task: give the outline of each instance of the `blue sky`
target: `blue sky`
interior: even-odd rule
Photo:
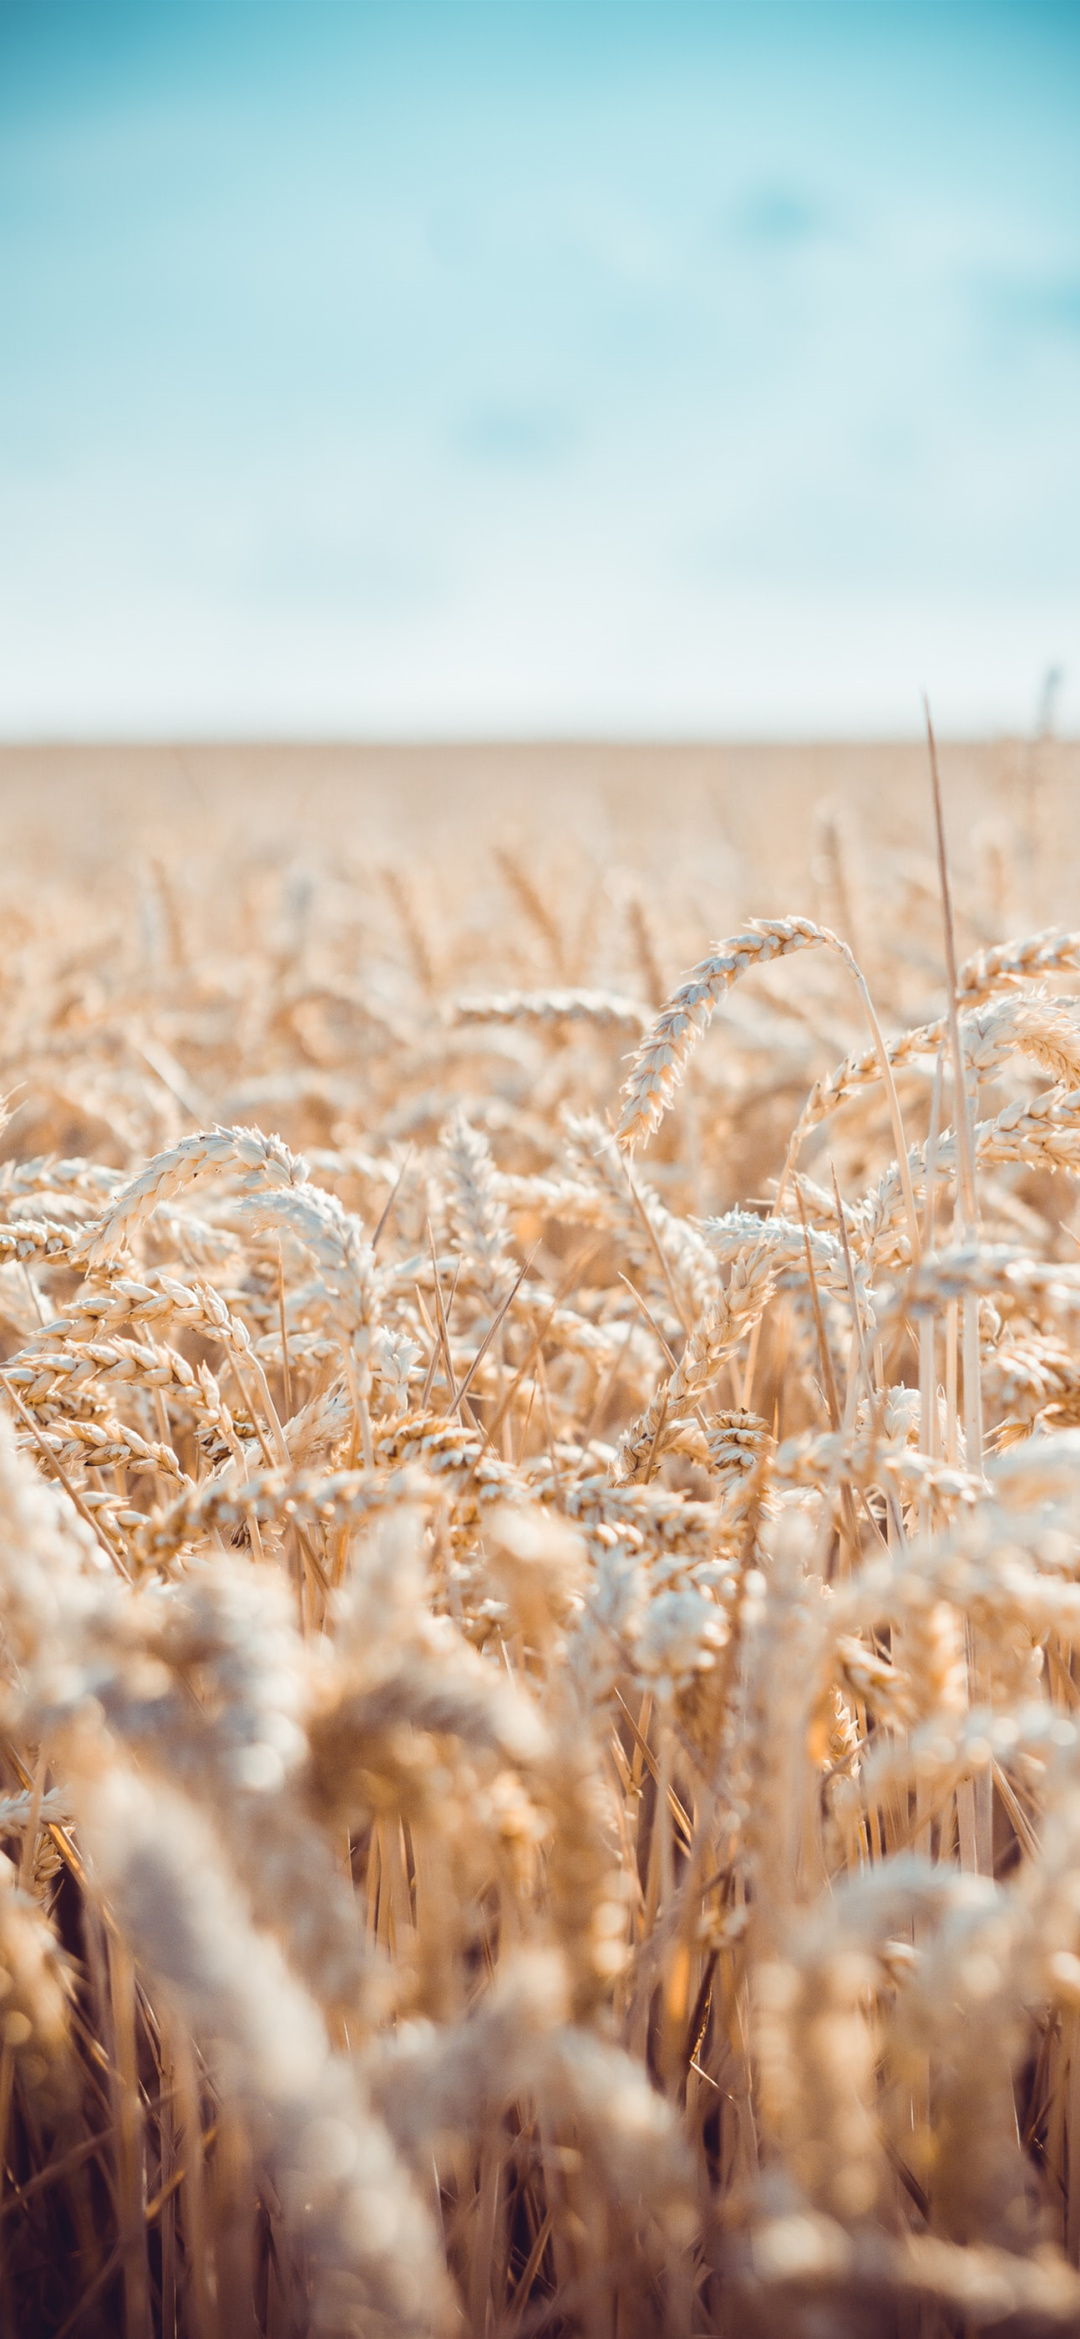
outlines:
[[[1059,720],[1080,730],[1080,7],[962,0],[511,1],[485,6],[449,0],[0,0],[0,733],[11,735],[829,735],[915,731],[924,684],[946,730],[1027,728],[1048,665],[1065,668]]]

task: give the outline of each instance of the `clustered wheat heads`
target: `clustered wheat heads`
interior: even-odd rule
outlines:
[[[187,895],[172,878],[166,938],[143,963],[122,926],[73,967],[45,913],[4,976],[6,1076],[21,1097],[0,1160],[0,2322],[11,2331],[190,2339],[569,2334],[605,2339],[1080,2328],[1080,1271],[1070,1224],[1080,1143],[1075,935],[986,944],[959,971],[960,1084],[934,978],[897,961],[887,1039],[848,947],[808,918],[757,920],[711,950],[664,1006],[640,882],[618,877],[596,935],[525,848],[491,858],[486,915],[457,925],[433,874],[329,871],[302,892],[265,857],[239,885],[229,941],[209,872]],[[965,1213],[960,1113],[970,1112],[979,1223]],[[782,959],[815,948],[817,975],[784,1001]],[[853,1048],[860,1001],[875,1045]]]

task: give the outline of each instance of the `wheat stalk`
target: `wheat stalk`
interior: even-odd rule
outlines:
[[[99,911],[61,853],[40,898],[28,877],[5,981],[5,1078],[27,1102],[4,1126],[0,1206],[0,2319],[14,2330],[124,2330],[126,2339],[441,2339],[563,2331],[686,2339],[826,2330],[1074,2329],[1080,2312],[1080,1726],[1080,1280],[1070,1197],[1080,1162],[1080,944],[1049,919],[1072,877],[1030,865],[1032,938],[978,950],[942,994],[940,907],[910,856],[857,885],[840,814],[823,833],[843,928],[869,937],[893,1026],[887,1043],[849,946],[805,918],[739,922],[662,1006],[654,903],[667,947],[698,929],[702,839],[621,808],[615,883],[534,810],[492,889],[493,827],[463,795],[444,856],[351,861],[342,798],[324,868],[260,826],[222,842],[163,812],[150,894],[137,870],[136,820],[109,832]],[[812,947],[841,961],[849,981],[763,1006],[744,992],[670,1113],[708,1019],[744,976]],[[991,930],[966,879],[953,914],[970,941]],[[615,1139],[612,1047],[636,1043]],[[156,949],[129,913],[141,883]],[[646,1181],[632,1158],[663,1124]]]

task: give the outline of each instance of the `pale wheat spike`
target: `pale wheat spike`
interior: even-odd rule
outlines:
[[[380,1289],[380,1280],[371,1246],[356,1215],[345,1210],[336,1196],[305,1183],[293,1189],[245,1195],[235,1206],[235,1215],[246,1225],[295,1235],[332,1280],[328,1286],[335,1316],[364,1353],[372,1330]]]
[[[666,1439],[677,1429],[682,1413],[701,1396],[751,1327],[757,1322],[773,1291],[780,1262],[776,1246],[766,1238],[747,1246],[734,1257],[727,1287],[690,1333],[677,1366],[643,1414],[626,1432],[619,1451],[618,1483],[633,1483],[653,1469],[666,1448]]]
[[[627,1100],[616,1134],[620,1145],[629,1150],[658,1127],[683,1077],[687,1060],[721,996],[750,969],[805,947],[826,947],[841,959],[855,982],[871,1029],[889,1106],[912,1257],[917,1260],[921,1249],[920,1230],[909,1173],[903,1123],[887,1048],[866,982],[850,949],[832,932],[800,917],[783,920],[753,922],[747,931],[718,948],[691,973],[657,1021],[637,1055],[623,1093]]]
[[[800,949],[825,946],[847,955],[845,948],[831,933],[800,917],[781,920],[756,921],[744,932],[714,947],[677,988],[638,1050],[622,1092],[626,1101],[616,1134],[620,1145],[629,1150],[658,1128],[684,1076],[686,1063],[723,995],[748,972]]]
[[[66,1420],[61,1416],[41,1432],[45,1445],[67,1466],[75,1459],[99,1468],[133,1467],[138,1470],[156,1472],[167,1480],[189,1486],[192,1482],[182,1468],[172,1447],[161,1440],[151,1441],[144,1438],[132,1427],[107,1417],[94,1420]]]
[[[21,1261],[53,1261],[77,1268],[85,1264],[85,1239],[81,1228],[73,1228],[47,1220],[20,1219],[10,1224],[0,1226],[0,1259],[15,1259]]]
[[[33,1363],[15,1361],[8,1367],[7,1377],[19,1386],[25,1402],[33,1406],[48,1405],[57,1394],[85,1394],[95,1382],[107,1381],[110,1386],[137,1381],[141,1386],[173,1390],[190,1401],[197,1387],[192,1367],[175,1351],[149,1338],[136,1342],[115,1338],[75,1341],[69,1348],[44,1346],[33,1349]]]
[[[125,1182],[123,1173],[117,1169],[80,1158],[68,1159],[45,1155],[22,1161],[11,1159],[0,1164],[0,1197],[40,1192],[73,1196],[100,1207],[102,1196],[111,1194]]]
[[[328,1471],[277,1468],[250,1470],[244,1458],[230,1461],[219,1474],[184,1488],[173,1502],[142,1517],[133,1539],[133,1554],[141,1566],[163,1568],[187,1545],[199,1546],[216,1528],[241,1533],[250,1521],[303,1525],[318,1533],[365,1524],[375,1512],[395,1508],[425,1492],[424,1476],[407,1468],[386,1470],[375,1478],[365,1470]],[[464,1446],[460,1438],[451,1449],[459,1464],[469,1465],[479,1459],[479,1442]],[[387,1450],[390,1440],[381,1439],[378,1458],[385,1464],[399,1458]],[[424,1460],[437,1467],[439,1456],[424,1454]],[[492,1483],[504,1485],[499,1475]]]
[[[965,1004],[972,1004],[992,995],[995,989],[1040,979],[1047,974],[1080,967],[1080,931],[1057,932],[1049,931],[1029,937],[1008,941],[976,953],[961,966],[957,979],[959,1000]]]
[[[306,1164],[277,1138],[252,1129],[222,1127],[188,1136],[154,1158],[146,1169],[115,1194],[95,1229],[89,1231],[88,1260],[95,1267],[128,1242],[134,1231],[160,1204],[210,1174],[231,1170],[242,1171],[244,1188],[251,1191],[261,1186],[293,1188],[306,1182]]]
[[[960,1018],[965,1063],[980,1080],[990,1080],[1014,1051],[1027,1054],[1060,1083],[1073,1087],[1080,1078],[1080,1032],[1074,1012],[1066,1002],[1019,993],[973,1009]],[[793,1164],[807,1136],[824,1118],[881,1079],[881,1065],[876,1047],[849,1058],[815,1083],[793,1133],[788,1152],[788,1165]],[[921,1058],[933,1059],[947,1036],[947,1018],[941,1017],[888,1043],[888,1059],[894,1071],[909,1068]]]
[[[95,1752],[72,1749],[79,1782],[81,1814],[96,1875],[117,1911],[141,1963],[171,1991],[210,2053],[222,2083],[263,2130],[272,2177],[290,2220],[302,2229],[313,2267],[316,2317],[327,2329],[390,2331],[425,2339],[447,2315],[449,2298],[431,2221],[380,2123],[365,2103],[359,2072],[330,2055],[325,2029],[313,2000],[294,1978],[272,1936],[253,1925],[243,1896],[228,1872],[208,1821],[174,1791],[150,1784]]]
[[[455,1250],[489,1302],[497,1307],[513,1281],[515,1270],[510,1251],[509,1229],[489,1143],[483,1133],[468,1122],[463,1113],[457,1113],[444,1131],[442,1140],[450,1175],[449,1209]]]
[[[1080,1031],[1075,1014],[1062,1002],[1035,1001],[1017,1016],[1012,1028],[1012,1036],[1018,1049],[1029,1056],[1059,1084],[1069,1090],[1075,1090],[1080,1083]]]
[[[855,1095],[878,1082],[881,1076],[877,1050],[873,1047],[852,1056],[816,1081],[793,1132],[789,1152],[793,1161],[806,1136],[826,1117]],[[888,1042],[889,1059],[894,1071],[905,1067],[922,1056],[933,1054],[940,1045],[946,1028],[943,1017]]]
[[[635,1000],[611,991],[583,989],[554,989],[534,992],[513,991],[486,996],[464,995],[454,1003],[455,1020],[462,1024],[533,1022],[556,1030],[568,1024],[585,1024],[600,1029],[626,1030],[642,1034],[651,1020],[650,1009]]]

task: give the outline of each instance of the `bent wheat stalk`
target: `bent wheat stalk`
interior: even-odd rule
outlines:
[[[888,1102],[906,1211],[912,1259],[919,1260],[921,1243],[901,1114],[889,1056],[866,981],[849,947],[829,930],[803,918],[755,920],[746,931],[715,947],[675,991],[636,1053],[622,1093],[626,1101],[617,1129],[618,1142],[629,1151],[658,1128],[685,1074],[686,1064],[722,996],[744,975],[778,958],[806,948],[824,947],[841,959],[854,981],[871,1030]]]

